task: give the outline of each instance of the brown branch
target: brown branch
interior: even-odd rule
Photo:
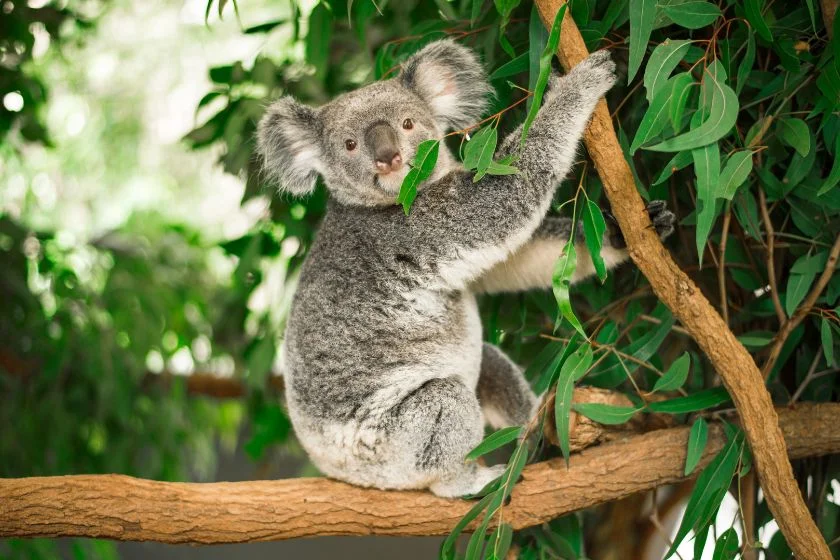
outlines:
[[[829,550],[802,498],[785,454],[784,442],[775,411],[759,370],[752,358],[692,280],[678,267],[655,233],[617,139],[606,102],[601,100],[583,137],[603,184],[614,214],[624,235],[631,258],[648,280],[654,292],[671,310],[696,341],[720,375],[740,414],[746,435],[754,456],[757,473],[769,507],[793,551],[798,557],[818,560],[831,558]],[[585,59],[589,54],[572,17],[564,17],[557,56],[567,71]],[[544,24],[552,22],[564,0],[535,0]]]
[[[840,235],[838,235],[830,251],[825,268],[809,293],[788,321],[784,323],[774,338],[771,344],[770,352],[762,370],[765,379],[769,376],[780,355],[782,349],[787,339],[796,327],[804,320],[831,279],[836,268],[840,254]]]
[[[774,255],[775,241],[775,232],[772,222],[770,218],[765,195],[763,189],[759,188],[759,200],[762,217],[764,223],[767,240],[766,245],[766,263],[771,297],[773,304],[780,326],[784,325],[787,321],[787,317],[782,306],[778,291],[776,274],[775,269],[775,259]]]
[[[79,475],[71,476],[0,479],[0,537],[86,537],[171,543],[212,544],[278,540],[323,535],[443,535],[449,532],[475,502],[439,498],[428,492],[366,489],[326,479],[311,478],[270,481],[204,483],[166,483],[115,475]],[[684,480],[683,470],[689,427],[679,427],[637,435],[572,454],[569,470],[561,458],[526,466],[522,481],[514,487],[511,503],[505,507],[505,520],[518,529],[541,524],[562,515]],[[788,452],[793,459],[840,452],[840,432],[836,428],[840,404],[805,404],[779,410]],[[713,424],[700,468],[707,464],[726,442],[721,425]]]

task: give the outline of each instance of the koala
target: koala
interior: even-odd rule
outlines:
[[[485,423],[495,428],[525,424],[537,412],[539,400],[516,365],[495,346],[484,343],[475,294],[551,287],[554,266],[574,227],[570,219],[546,216],[556,187],[571,167],[583,130],[598,100],[615,83],[614,65],[607,52],[596,52],[563,77],[554,77],[521,150],[521,129],[514,130],[499,146],[496,159],[518,152],[518,175],[486,176],[477,184],[442,144],[435,172],[421,185],[408,217],[394,202],[420,142],[478,123],[493,91],[474,52],[448,39],[427,45],[404,63],[398,76],[351,91],[316,109],[286,96],[272,103],[258,126],[257,142],[266,172],[287,192],[302,196],[312,191],[320,174],[330,194],[327,211],[299,277],[283,343],[285,386],[289,413],[298,438],[316,466],[326,475],[357,485],[390,489],[429,489],[438,496],[453,497],[476,493],[500,474],[504,467],[465,462],[465,455],[483,439]],[[611,268],[629,258],[620,231],[613,225],[604,240],[603,259]],[[661,236],[672,231],[674,216],[659,201],[647,208]],[[590,276],[594,270],[587,250],[581,245],[574,282]],[[583,232],[579,225],[575,240],[583,244]]]

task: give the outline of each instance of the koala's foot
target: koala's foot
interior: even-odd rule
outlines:
[[[574,67],[565,78],[584,95],[593,96],[597,99],[603,96],[616,82],[615,65],[608,50],[600,50],[593,53],[585,60]]]
[[[651,201],[647,206],[646,209],[653,226],[660,238],[664,240],[667,237],[674,231],[675,216],[667,207],[667,203],[662,200]],[[608,225],[610,242],[613,248],[626,248],[626,243],[623,234],[619,228],[617,220],[609,210],[604,210],[603,213]]]
[[[436,495],[449,498],[460,497],[478,493],[488,484],[502,475],[505,469],[506,465],[498,465],[489,467],[481,466],[473,463],[465,465],[463,471],[453,477],[442,479],[430,486],[430,490]]]

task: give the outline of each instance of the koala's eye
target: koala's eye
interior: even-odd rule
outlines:
[[[351,139],[347,139],[346,141],[345,139],[345,146],[348,151],[354,151],[357,145],[355,141]]]
[[[403,129],[407,130],[411,130],[413,127],[413,121],[409,118],[407,118],[403,121],[402,125]]]

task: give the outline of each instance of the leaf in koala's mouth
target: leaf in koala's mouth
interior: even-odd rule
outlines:
[[[440,140],[428,140],[419,144],[417,150],[411,169],[403,179],[397,199],[397,204],[402,204],[405,214],[408,215],[412,204],[417,195],[418,185],[432,176],[438,157]]]

